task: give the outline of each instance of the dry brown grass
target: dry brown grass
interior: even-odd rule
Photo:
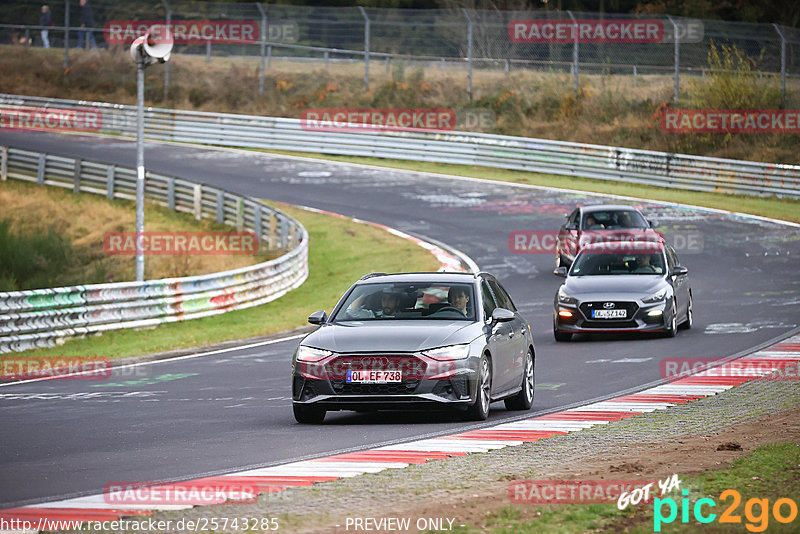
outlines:
[[[72,261],[57,275],[58,285],[128,281],[135,278],[134,256],[108,255],[103,248],[104,236],[109,232],[133,232],[135,228],[135,211],[133,202],[119,200],[112,202],[93,194],[74,194],[65,190],[10,180],[0,183],[0,218],[9,220],[11,232],[29,235],[45,232],[52,227],[59,234],[69,239],[72,249]],[[202,274],[247,266],[264,260],[263,256],[230,255],[188,256],[147,256],[145,262],[145,278],[152,279]],[[145,231],[176,231],[231,230],[231,228],[206,221],[196,221],[189,215],[172,212],[159,206],[147,205],[145,213]]]
[[[405,62],[376,60],[371,63],[371,91],[364,91],[363,63],[315,63],[274,60],[265,78],[264,94],[258,95],[259,60],[255,58],[232,58],[214,57],[207,63],[204,56],[176,54],[171,58],[169,94],[164,100],[162,65],[147,70],[146,98],[149,104],[173,108],[299,118],[302,110],[311,107],[437,107],[460,109],[468,106],[493,110],[498,122],[490,132],[561,140],[783,163],[800,164],[799,134],[671,134],[660,131],[655,114],[661,104],[671,101],[674,84],[670,75],[638,75],[635,87],[632,75],[581,75],[581,92],[575,95],[570,74],[513,70],[507,74],[501,70],[475,69],[472,102],[466,97],[466,71],[463,65]],[[72,52],[69,72],[62,72],[63,51],[14,48],[10,54],[7,46],[0,58],[0,92],[125,103],[135,104],[135,70],[126,49]],[[683,76],[682,87],[688,90],[702,79]],[[800,94],[800,80],[789,79],[790,95]],[[774,84],[776,80],[764,80],[764,84]],[[689,100],[678,107],[689,107]]]

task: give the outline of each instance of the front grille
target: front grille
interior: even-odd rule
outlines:
[[[579,306],[587,321],[595,322],[599,325],[608,323],[610,325],[616,323],[629,322],[636,326],[632,319],[639,308],[636,302],[622,301],[594,301],[590,302],[584,302]],[[625,309],[627,313],[625,320],[615,320],[593,319],[591,313],[593,309],[603,310],[604,309]],[[604,306],[608,303],[614,304],[612,308],[607,308]]]
[[[591,329],[594,328],[598,329],[611,328],[611,329],[618,328],[635,328],[639,325],[634,321],[620,321],[607,320],[603,321],[585,321],[581,326],[581,328]]]
[[[336,394],[345,395],[389,395],[412,394],[419,384],[419,381],[410,381],[397,383],[373,384],[348,383],[344,381],[333,381],[332,386]]]
[[[332,387],[336,395],[397,395],[410,394],[414,392],[425,375],[427,364],[422,360],[414,356],[406,354],[346,354],[338,357],[326,365],[327,376],[329,376]],[[402,381],[382,384],[351,383],[346,382],[347,371],[400,371]]]

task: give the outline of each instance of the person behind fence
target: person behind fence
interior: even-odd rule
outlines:
[[[42,5],[41,10],[42,14],[39,21],[39,26],[41,26],[40,32],[42,40],[42,46],[45,48],[50,48],[49,35],[49,27],[52,26],[52,19],[50,9],[48,5]]]
[[[88,34],[88,42],[91,42],[92,48],[97,50],[97,46],[93,32],[90,28],[94,28],[94,20],[92,7],[87,0],[80,0],[80,26],[81,28],[78,33],[78,48],[84,48],[84,39],[86,39]]]

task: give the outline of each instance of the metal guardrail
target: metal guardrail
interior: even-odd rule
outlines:
[[[61,339],[117,329],[144,327],[210,316],[266,303],[301,285],[308,277],[308,234],[301,224],[292,218],[254,199],[240,196],[213,187],[159,174],[146,173],[145,198],[174,210],[191,213],[198,219],[210,217],[241,230],[252,230],[261,242],[288,251],[278,258],[243,268],[204,275],[137,282],[99,284],[0,293],[0,354],[54,345]],[[109,198],[135,199],[136,169],[2,146],[1,153],[0,179],[15,179],[78,191],[105,195]]]
[[[597,145],[478,133],[447,131],[323,131],[305,128],[300,119],[279,118],[151,108],[145,110],[145,137],[149,139],[223,146],[286,150],[483,166],[651,185],[689,190],[758,195],[773,195],[800,197],[800,166],[715,158]],[[135,106],[0,94],[0,104],[5,108],[44,108],[92,110],[103,115],[99,133],[135,136]]]

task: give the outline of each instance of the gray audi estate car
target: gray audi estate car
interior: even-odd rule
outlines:
[[[631,241],[588,244],[582,249],[569,269],[559,266],[553,273],[567,278],[559,288],[554,298],[554,336],[557,341],[569,341],[574,333],[617,332],[662,332],[669,337],[674,337],[679,326],[691,328],[693,320],[692,292],[686,268],[681,266],[673,249],[664,243]]]
[[[292,384],[293,407],[296,420],[301,423],[321,423],[328,411],[341,410],[364,411],[445,408],[461,409],[471,420],[486,420],[492,402],[502,399],[509,410],[529,410],[534,396],[534,373],[535,351],[530,326],[518,312],[509,294],[493,276],[487,273],[417,273],[391,274],[376,273],[364,276],[348,290],[329,315],[324,311],[314,312],[308,322],[321,326],[301,341],[293,357]]]

